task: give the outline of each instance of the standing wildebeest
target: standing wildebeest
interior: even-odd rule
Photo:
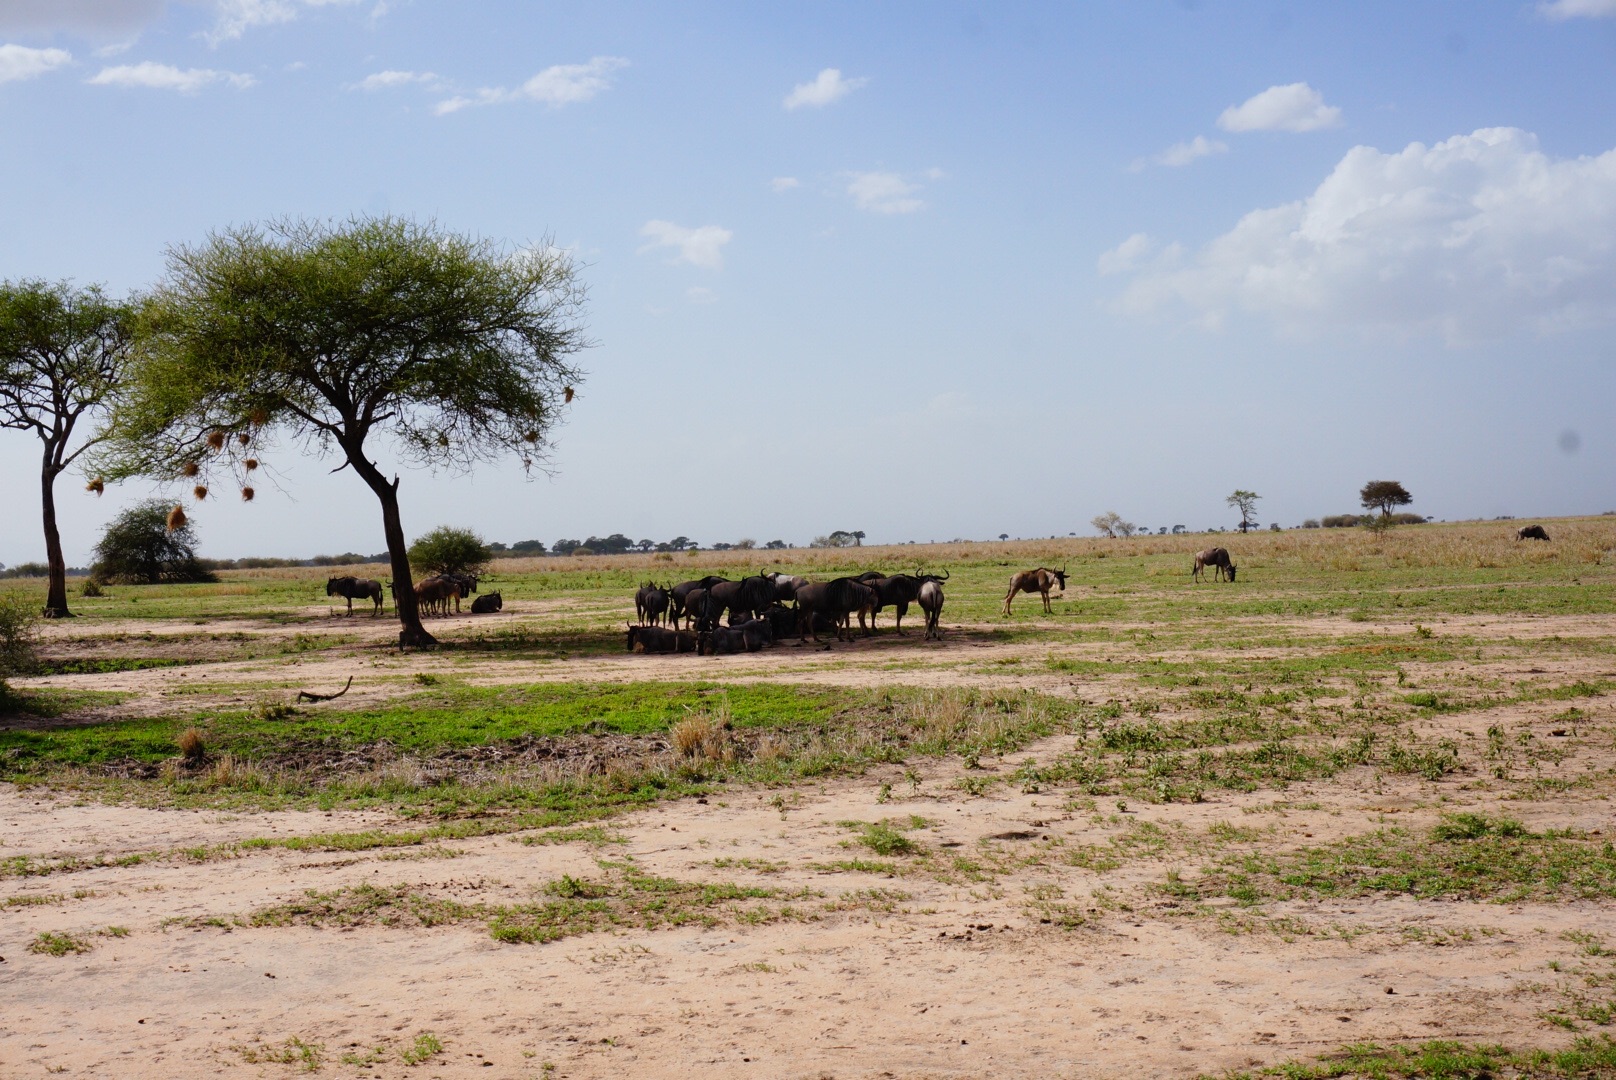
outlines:
[[[1011,614],[1011,600],[1018,592],[1039,592],[1042,598],[1044,613],[1052,613],[1050,602],[1050,592],[1054,590],[1063,597],[1067,574],[1065,569],[1053,570],[1045,568],[1039,568],[1035,570],[1019,572],[1012,577],[1003,605],[1003,614],[1007,616]]]
[[[874,623],[874,617],[884,606],[891,605],[896,608],[896,630],[902,635],[901,622],[907,612],[909,605],[917,600],[923,579],[918,576],[900,574],[887,577],[877,577],[864,582],[877,593],[877,600],[871,616],[872,630]]]
[[[425,579],[414,586],[418,605],[423,613],[430,614],[434,613],[447,616],[449,612],[448,604],[452,598],[457,604],[461,594],[459,583],[446,577],[434,576]]]
[[[715,623],[727,611],[745,612],[753,617],[770,606],[774,598],[774,586],[765,576],[752,576],[739,581],[719,581],[708,588],[708,618]]]
[[[698,631],[709,630],[718,625],[718,619],[714,613],[708,590],[701,588],[691,590],[685,597],[683,613],[687,621],[687,627]]]
[[[636,594],[635,600],[637,616],[642,624],[659,625],[669,605],[669,594],[667,590],[659,586],[653,581],[649,581],[640,587]]]
[[[458,593],[454,598],[455,613],[460,613],[460,599],[476,593],[479,579],[476,575],[463,572],[448,572],[438,575],[446,580],[453,582],[458,587]]]
[[[675,586],[669,591],[670,599],[670,623],[676,627],[682,619],[686,617],[688,597],[693,590],[701,589],[704,593],[714,585],[729,580],[719,576],[709,576],[701,579],[683,582]]]
[[[927,577],[922,581],[917,600],[925,615],[926,626],[925,639],[940,639],[939,619],[944,602],[944,594],[939,578]]]
[[[1515,540],[1536,539],[1550,542],[1550,537],[1541,525],[1532,525],[1517,529],[1515,536]]]
[[[1228,581],[1234,582],[1237,568],[1232,562],[1228,551],[1220,546],[1203,550],[1195,554],[1192,570],[1192,576],[1196,581],[1200,580],[1205,567],[1213,567],[1215,572],[1215,580],[1221,580],[1226,572]]]
[[[850,634],[850,615],[858,611],[861,629],[868,636],[870,632],[865,624],[865,615],[873,611],[876,600],[875,590],[852,578],[843,577],[824,583],[809,582],[796,590],[799,642],[812,633],[813,640],[817,642],[816,616],[822,616],[835,625],[837,640],[844,640],[844,630]]]
[[[780,602],[794,600],[796,591],[799,587],[808,583],[807,579],[799,576],[788,575],[778,572],[773,572],[763,575],[773,583],[775,591],[775,601]]]
[[[502,610],[502,596],[500,592],[496,591],[486,594],[482,594],[472,601],[470,609],[472,614],[478,614],[493,613]]]
[[[355,597],[363,597],[371,599],[374,604],[373,617],[381,613],[383,605],[382,594],[384,590],[380,581],[351,576],[329,578],[326,592],[327,596],[339,595],[347,599],[347,616],[352,616],[352,602]]]

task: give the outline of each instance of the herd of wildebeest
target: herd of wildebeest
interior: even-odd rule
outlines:
[[[672,585],[642,584],[634,595],[638,623],[627,626],[626,645],[628,652],[717,655],[759,651],[791,636],[818,643],[820,632],[834,633],[838,641],[851,639],[854,614],[864,637],[874,634],[876,615],[888,606],[895,610],[895,629],[902,635],[902,621],[912,604],[920,607],[925,619],[924,640],[941,639],[939,620],[945,599],[943,585],[950,575],[917,571],[912,574],[874,571],[818,582],[776,571],[735,580],[713,575]],[[424,615],[459,613],[462,599],[477,592],[479,577],[462,572],[431,575],[413,586],[419,608]],[[1068,572],[1041,567],[1013,574],[1003,602],[1003,615],[1010,616],[1012,600],[1019,593],[1039,593],[1046,613],[1051,613],[1050,596],[1063,596]],[[326,595],[345,597],[350,617],[354,598],[370,599],[378,616],[389,583],[351,576],[329,578]],[[1226,548],[1212,547],[1194,553],[1190,575],[1198,583],[1208,568],[1217,580],[1235,581],[1237,569]],[[471,614],[494,613],[504,607],[500,592],[477,595],[470,605]],[[1541,525],[1518,528],[1515,539],[1550,540]]]

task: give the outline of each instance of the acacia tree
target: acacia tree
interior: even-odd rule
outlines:
[[[1239,510],[1242,518],[1237,528],[1243,533],[1257,527],[1258,523],[1254,518],[1255,506],[1260,497],[1257,493],[1245,490],[1235,490],[1226,500],[1226,504]]]
[[[1375,528],[1384,530],[1393,524],[1391,516],[1394,507],[1409,505],[1412,501],[1412,496],[1400,482],[1383,480],[1368,482],[1360,491],[1361,505],[1367,510],[1380,510],[1380,516],[1373,524]]]
[[[33,431],[42,442],[41,493],[49,588],[43,612],[47,617],[69,617],[64,559],[56,517],[54,483],[58,477],[103,436],[78,429],[84,417],[101,412],[121,379],[130,351],[130,310],[125,304],[109,300],[97,286],[78,290],[67,284],[28,281],[0,284],[0,426]]]
[[[353,470],[379,500],[404,646],[435,642],[420,623],[399,507],[397,474],[389,480],[371,456],[383,440],[405,464],[460,470],[514,452],[528,469],[542,463],[560,413],[581,374],[567,358],[587,344],[579,321],[585,294],[570,257],[547,245],[515,252],[425,223],[390,217],[360,217],[339,224],[290,220],[217,232],[199,246],[170,249],[167,271],[141,310],[130,389],[116,411],[106,464],[108,476],[147,475],[167,479],[228,468],[240,483],[277,436]]]

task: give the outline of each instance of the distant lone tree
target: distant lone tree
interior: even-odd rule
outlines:
[[[480,536],[471,530],[440,526],[417,539],[408,551],[412,570],[436,574],[457,573],[482,574],[492,559],[492,552]]]
[[[1241,519],[1237,527],[1243,534],[1257,527],[1259,523],[1254,518],[1255,506],[1261,496],[1254,492],[1245,490],[1235,490],[1226,500],[1226,504],[1240,511]]]
[[[91,568],[91,579],[99,583],[148,584],[213,581],[214,575],[201,566],[195,554],[196,534],[191,522],[171,522],[172,505],[167,500],[153,499],[140,502],[120,513],[109,523],[94,550],[96,558]]]
[[[336,223],[289,220],[216,232],[199,246],[170,248],[166,275],[153,289],[140,315],[131,388],[117,410],[106,466],[109,478],[145,475],[169,481],[199,471],[232,470],[250,498],[245,478],[274,436],[282,435],[312,454],[337,456],[379,499],[404,647],[436,641],[422,626],[412,583],[396,475],[389,479],[374,458],[382,441],[405,464],[459,470],[512,453],[528,467],[540,462],[580,373],[567,359],[587,344],[578,323],[585,295],[570,257],[547,244],[516,251],[424,223],[390,217],[359,217]]]
[[[1100,534],[1109,538],[1130,537],[1139,530],[1136,525],[1123,519],[1114,511],[1109,511],[1092,519],[1091,524]]]
[[[132,334],[130,309],[107,298],[97,286],[78,290],[66,284],[27,281],[16,284],[0,282],[0,426],[31,431],[42,441],[41,487],[48,584],[43,614],[47,617],[69,617],[64,557],[58,528],[54,489],[56,478],[105,436],[78,428],[81,421],[102,413],[123,376],[129,357]]]
[[[1412,502],[1412,496],[1399,481],[1375,480],[1367,483],[1360,491],[1360,503],[1365,510],[1379,511],[1379,517],[1370,523],[1372,527],[1381,530],[1388,529],[1395,523],[1392,512],[1396,507],[1405,506]]]

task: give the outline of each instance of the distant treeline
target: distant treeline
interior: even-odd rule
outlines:
[[[1303,522],[1303,528],[1331,528],[1348,528],[1367,524],[1372,520],[1378,520],[1377,515],[1357,514],[1328,515],[1320,519],[1308,519]],[[1404,512],[1390,515],[1391,522],[1398,525],[1421,524],[1430,520],[1422,515]]]

